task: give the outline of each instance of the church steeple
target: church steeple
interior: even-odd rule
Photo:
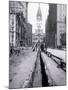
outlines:
[[[40,2],[39,5],[37,13],[37,20],[40,21],[42,20],[42,15],[40,6]]]

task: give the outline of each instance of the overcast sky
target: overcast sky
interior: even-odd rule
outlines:
[[[36,22],[37,24],[36,17],[38,9],[39,3],[29,3],[28,6],[28,22],[32,24],[32,31],[34,34],[36,27],[37,29]],[[42,27],[44,33],[45,31],[45,23],[48,15],[49,5],[48,4],[44,4],[40,3],[40,6],[42,14]]]

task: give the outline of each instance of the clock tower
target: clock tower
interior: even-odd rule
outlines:
[[[39,4],[37,13],[36,18],[37,24],[36,22],[37,26],[36,31],[35,32],[37,36],[37,41],[39,41],[43,38],[40,37],[43,35],[43,31],[41,25],[42,27],[42,15],[40,6],[40,2]]]

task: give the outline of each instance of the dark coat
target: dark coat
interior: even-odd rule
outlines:
[[[44,44],[41,44],[41,51],[44,51]]]

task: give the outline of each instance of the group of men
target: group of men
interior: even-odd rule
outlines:
[[[37,51],[39,48],[43,53],[45,51],[46,53],[47,49],[47,45],[46,44],[42,42],[43,43],[37,44],[39,43],[36,43],[33,49],[33,51]]]
[[[45,43],[41,43],[41,46],[40,47],[42,52],[47,51],[47,45]]]

